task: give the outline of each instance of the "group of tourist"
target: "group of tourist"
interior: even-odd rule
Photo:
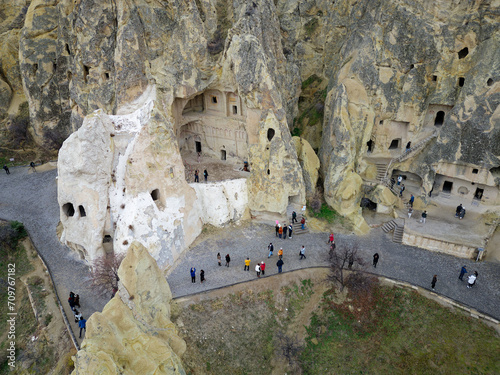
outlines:
[[[74,314],[75,323],[78,323],[78,328],[79,326],[80,330],[79,338],[82,338],[82,331],[86,331],[86,320],[83,318],[82,313],[77,310],[76,307],[81,308],[80,303],[80,299],[78,294],[75,295],[73,292],[70,292],[68,300],[68,302]]]
[[[199,182],[199,171],[196,169],[194,173],[194,182]],[[207,169],[205,169],[203,173],[205,183],[207,183],[208,175]]]
[[[36,172],[36,166],[34,162],[30,162],[29,166],[29,170],[34,171],[32,172]],[[10,173],[10,171],[7,165],[3,165],[3,169],[4,169],[7,175],[11,174]]]

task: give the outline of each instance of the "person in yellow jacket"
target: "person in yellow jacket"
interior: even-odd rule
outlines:
[[[283,255],[283,250],[281,247],[280,250],[278,252],[279,259],[282,259]]]
[[[249,267],[251,262],[250,258],[247,257],[245,261],[244,260],[245,264],[244,271],[249,271]]]

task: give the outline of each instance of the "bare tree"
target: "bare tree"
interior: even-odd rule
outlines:
[[[275,335],[278,342],[278,347],[281,351],[282,356],[286,359],[291,367],[297,367],[299,364],[299,355],[303,348],[299,343],[299,340],[297,336],[292,337],[288,335],[280,329],[278,329]]]
[[[91,270],[91,288],[97,293],[102,296],[106,296],[113,295],[118,289],[118,280],[119,282],[118,270],[121,263],[125,256],[123,253],[117,254],[113,253],[104,255],[95,259],[93,262]]]
[[[354,245],[341,246],[340,248],[331,247],[329,253],[329,259],[331,272],[329,278],[331,281],[339,283],[342,291],[346,283],[344,271],[347,270],[358,270],[362,269],[364,265],[364,261],[358,254],[358,247],[355,243]]]

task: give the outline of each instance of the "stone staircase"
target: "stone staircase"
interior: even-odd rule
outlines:
[[[376,177],[377,181],[383,181],[386,174],[387,167],[387,163],[376,163],[377,172],[377,176]]]
[[[287,224],[291,224],[292,222],[292,213],[294,209],[297,214],[297,220],[298,222],[292,224],[293,231],[292,233],[292,237],[296,235],[304,234],[305,233],[309,233],[309,230],[307,226],[307,219],[306,217],[305,229],[303,230],[302,231],[300,221],[302,217],[302,213],[301,209],[298,208],[291,205],[290,204],[287,208],[287,216],[288,220]]]
[[[393,231],[393,242],[401,244],[402,242],[404,231],[404,224],[402,225],[398,225],[393,219],[382,226],[382,230],[386,233]]]
[[[411,147],[410,151],[406,151],[401,155],[392,159],[388,164],[384,173],[383,179],[379,180],[383,183],[388,181],[388,174],[392,165],[403,161],[414,155],[421,150],[422,150],[427,143],[434,138],[437,137],[438,133],[437,128],[427,137],[423,139]],[[378,171],[378,164],[377,166],[377,173]]]

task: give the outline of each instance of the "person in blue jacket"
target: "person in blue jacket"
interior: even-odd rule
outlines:
[[[78,323],[80,330],[79,338],[82,338],[82,330],[85,331],[86,331],[86,320],[82,317],[80,317],[80,319]]]
[[[192,283],[195,283],[196,275],[196,270],[193,266],[190,270],[191,277]]]

